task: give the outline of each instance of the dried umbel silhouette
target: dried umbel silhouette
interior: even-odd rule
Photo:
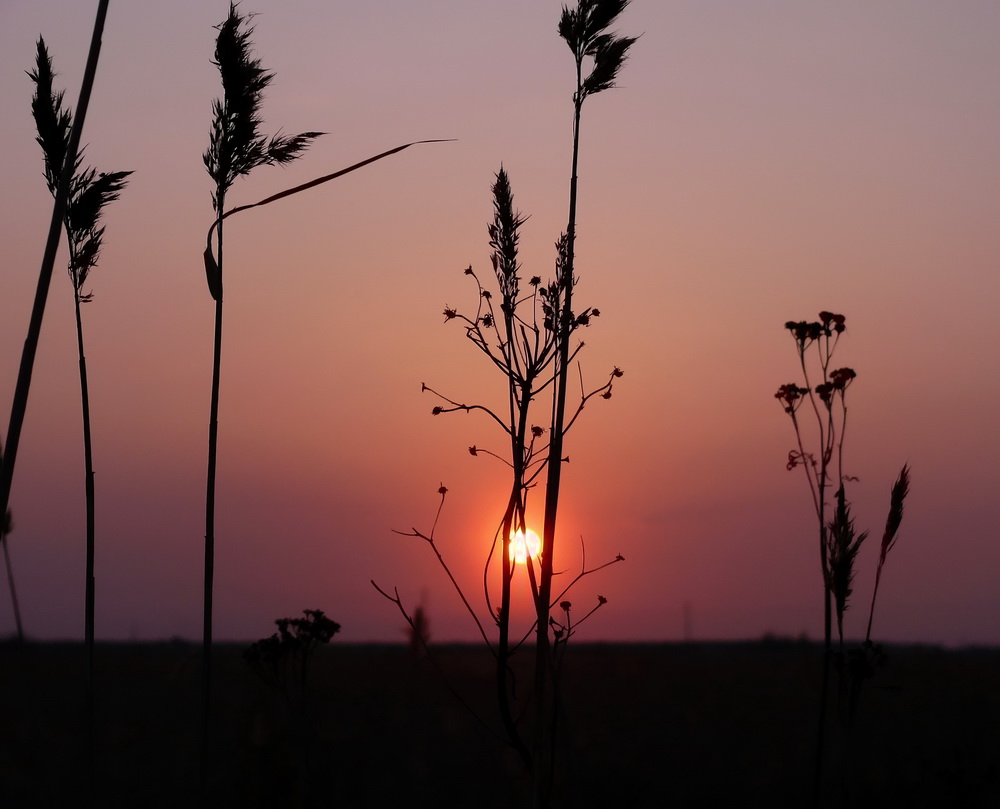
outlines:
[[[492,187],[494,218],[488,228],[494,284],[486,284],[470,266],[466,271],[478,288],[475,311],[467,314],[447,305],[443,311],[445,322],[462,322],[468,338],[504,377],[503,408],[466,403],[422,385],[444,403],[434,406],[432,414],[481,411],[500,427],[510,450],[496,451],[473,444],[469,454],[497,458],[511,470],[510,485],[484,568],[484,592],[490,620],[498,629],[493,638],[445,563],[435,541],[434,530],[404,532],[430,544],[496,660],[496,690],[506,737],[532,775],[535,806],[548,805],[552,783],[556,726],[557,656],[583,621],[608,600],[599,595],[596,606],[574,622],[565,592],[581,578],[624,559],[620,555],[606,564],[588,569],[585,555],[580,573],[558,594],[553,594],[554,560],[557,546],[557,515],[566,435],[591,397],[610,398],[614,381],[623,373],[615,367],[604,384],[587,393],[580,375],[580,397],[574,409],[567,394],[576,377],[571,368],[583,343],[574,343],[574,334],[601,314],[593,307],[574,311],[573,294],[577,279],[574,272],[581,112],[585,99],[612,87],[635,39],[610,32],[628,0],[579,0],[573,8],[564,8],[557,29],[574,56],[576,80],[573,96],[573,137],[567,230],[556,241],[555,278],[544,285],[539,275],[525,282],[518,257],[519,230],[527,218],[514,208],[510,179],[502,166]],[[534,606],[534,619],[526,633],[513,633],[511,625],[511,583],[517,563],[511,559],[510,542],[517,531],[525,532],[529,493],[544,482],[542,552],[537,562],[527,555],[523,563]],[[509,658],[534,635],[533,728],[527,731],[520,726],[513,698]],[[391,595],[377,587],[412,623],[397,590]],[[438,516],[448,489],[442,486]],[[499,598],[494,596],[499,572]]]
[[[858,480],[844,472],[844,443],[848,413],[846,393],[858,375],[851,367],[831,368],[834,352],[846,326],[845,316],[822,310],[817,321],[789,321],[784,325],[794,339],[804,383],[791,382],[780,386],[774,396],[792,420],[797,446],[788,453],[787,469],[803,468],[807,480],[819,530],[820,561],[824,594],[824,659],[815,764],[814,799],[819,802],[822,779],[830,669],[836,669],[840,683],[839,693],[848,695],[848,717],[851,722],[863,682],[874,674],[874,665],[882,659],[881,649],[871,642],[871,629],[878,586],[887,553],[895,543],[902,518],[904,501],[909,491],[909,466],[904,465],[891,493],[889,514],[882,540],[865,641],[860,649],[845,649],[843,620],[852,596],[857,556],[869,533],[856,531],[845,486]],[[832,645],[832,619],[835,614],[839,645],[835,655]],[[836,491],[832,517],[828,517],[830,490]]]
[[[288,795],[287,806],[309,806],[310,764],[312,741],[312,720],[307,688],[310,663],[318,647],[329,643],[341,627],[318,609],[305,609],[301,618],[284,618],[275,620],[279,631],[250,645],[243,653],[243,658],[259,678],[279,695],[292,721],[293,744],[299,754],[294,795]]]
[[[319,646],[327,644],[341,628],[340,624],[327,617],[322,610],[308,610],[303,611],[304,617],[276,619],[277,632],[250,645],[243,653],[243,658],[264,683],[276,690],[290,707],[305,699],[309,665],[312,655]]]

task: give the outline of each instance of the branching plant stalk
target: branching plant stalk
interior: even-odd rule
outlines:
[[[844,495],[843,448],[847,414],[844,392],[856,375],[849,367],[830,371],[830,364],[845,323],[845,316],[821,311],[817,322],[789,321],[785,325],[794,338],[805,387],[790,383],[780,387],[776,396],[792,419],[798,449],[789,454],[788,470],[802,464],[808,482],[818,524],[821,570],[824,598],[824,646],[814,773],[814,801],[819,802],[822,783],[832,657],[832,632],[834,589],[839,588],[837,607],[838,628],[842,627],[842,616],[849,590],[851,562],[861,540],[855,546]],[[818,450],[818,458],[807,450],[797,411],[806,398],[815,417]],[[833,482],[831,468],[835,462],[838,498],[837,517],[831,525],[827,517],[829,491]],[[806,353],[815,349],[822,382],[812,385]],[[831,565],[831,537],[835,541],[838,582]]]
[[[581,113],[585,97],[612,87],[634,39],[607,33],[629,0],[578,0],[573,9],[564,8],[557,30],[574,54],[576,75],[568,227],[557,241],[555,280],[543,286],[539,276],[530,277],[531,291],[521,293],[516,232],[526,219],[514,210],[508,177],[502,166],[493,185],[494,219],[489,229],[493,268],[500,295],[499,311],[471,266],[464,272],[475,280],[480,297],[475,315],[466,316],[446,305],[444,319],[464,322],[467,337],[505,377],[507,408],[504,419],[488,406],[460,402],[422,385],[446,404],[433,407],[432,414],[481,411],[502,428],[510,447],[510,457],[472,445],[469,453],[496,458],[511,469],[510,488],[484,567],[483,581],[487,607],[498,628],[497,646],[487,643],[496,656],[496,692],[507,741],[523,759],[530,777],[533,806],[548,806],[553,779],[556,702],[555,657],[581,622],[570,622],[570,601],[560,602],[561,621],[552,617],[556,528],[565,436],[589,399],[596,394],[610,399],[613,381],[623,375],[617,367],[602,386],[588,394],[581,383],[581,402],[571,413],[568,406],[570,366],[582,345],[571,347],[573,332],[601,313],[595,308],[572,312]],[[523,563],[533,603],[531,624],[521,639],[512,643],[512,582],[517,563]],[[533,689],[516,711],[509,664],[510,658],[534,636]],[[541,550],[537,569],[526,549],[528,534],[526,523],[528,494],[545,477]],[[543,394],[552,396],[547,443],[542,438],[546,430],[530,421],[529,408]],[[490,581],[498,568],[500,575],[499,603],[492,599]],[[532,726],[522,731],[518,720],[530,703]],[[510,553],[519,531],[526,547]],[[400,606],[398,592],[394,598],[376,586],[381,595]],[[592,60],[592,69],[584,71],[585,61]],[[452,584],[461,596],[461,590],[452,576]],[[598,607],[608,601],[599,595]],[[589,573],[585,566],[578,579]]]
[[[832,647],[832,595],[828,586],[829,570],[826,509],[826,496],[829,483],[827,446],[833,435],[832,413],[828,413],[826,428],[810,383],[805,356],[805,345],[799,344],[800,362],[810,402],[816,418],[820,447],[819,471],[817,472],[814,464],[804,464],[808,475],[810,469],[815,477],[814,498],[819,530],[819,544],[824,597],[823,606],[823,653],[819,709],[814,767],[814,800],[818,803],[821,791],[828,714]],[[825,383],[827,366],[820,352],[822,369]],[[803,439],[796,423],[796,432],[801,451]]]
[[[521,384],[508,375],[509,389],[510,423],[517,426],[511,435],[512,484],[510,496],[503,517],[500,531],[501,561],[501,603],[498,612],[498,636],[496,667],[496,687],[502,722],[512,745],[530,772],[534,766],[534,761],[514,721],[508,677],[509,671],[511,600],[513,569],[510,550],[511,538],[516,530],[526,531],[524,508],[525,467],[527,460],[525,451],[528,425],[528,404],[534,379],[529,375]],[[505,326],[509,347],[514,336],[513,309],[505,305]]]

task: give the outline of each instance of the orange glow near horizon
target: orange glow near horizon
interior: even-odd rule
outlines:
[[[529,556],[536,561],[541,551],[541,539],[532,529],[518,530],[512,534],[509,550],[511,560],[516,564],[524,564]]]

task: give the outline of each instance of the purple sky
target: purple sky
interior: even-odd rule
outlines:
[[[798,376],[794,347],[782,324],[832,310],[848,317],[836,364],[856,368],[845,457],[857,524],[874,534],[861,556],[847,634],[862,636],[889,490],[904,461],[914,478],[900,539],[883,574],[874,634],[882,640],[999,644],[1000,620],[996,403],[1000,393],[995,330],[1000,222],[1000,6],[992,2],[727,2],[634,0],[617,29],[642,35],[615,89],[587,101],[583,126],[578,300],[602,309],[580,358],[588,384],[618,365],[626,371],[611,400],[592,402],[570,435],[558,569],[577,570],[581,535],[593,565],[622,553],[627,561],[582,582],[572,597],[582,604],[609,598],[580,639],[679,639],[689,603],[694,638],[719,639],[822,633],[822,601],[814,522],[805,481],[784,466],[794,435],[772,394]],[[330,3],[245,0],[262,64],[278,73],[264,103],[265,132],[327,131],[306,156],[288,169],[263,168],[233,187],[231,204],[250,202],[410,140],[455,137],[458,142],[419,146],[302,196],[233,218],[226,231],[226,316],[220,433],[216,636],[243,641],[271,633],[273,619],[319,607],[342,624],[344,641],[402,639],[401,618],[371,589],[370,578],[427,608],[434,638],[473,639],[474,629],[427,547],[390,530],[430,529],[442,481],[451,491],[438,530],[439,545],[482,614],[482,564],[503,502],[503,468],[467,451],[469,444],[503,450],[498,430],[474,415],[432,416],[421,382],[466,401],[500,402],[502,381],[440,311],[476,303],[464,267],[488,271],[489,184],[503,162],[527,222],[521,244],[526,275],[551,275],[554,242],[566,223],[573,59],[555,31],[561,3],[544,0]],[[229,3],[185,0],[171,3],[112,3],[86,132],[87,162],[102,170],[134,170],[129,188],[107,213],[106,245],[85,312],[97,475],[97,633],[99,638],[199,638],[213,307],[200,258],[211,217],[210,182],[201,162],[219,81],[210,56]],[[14,483],[11,549],[27,634],[39,638],[82,638],[84,557],[83,461],[71,291],[60,257],[49,303]],[[0,8],[0,225],[4,247],[0,304],[0,432],[7,419],[51,207],[29,112],[35,39],[45,36],[69,104],[76,105],[95,4],[7,0]],[[0,593],[0,635],[14,632],[6,587]]]

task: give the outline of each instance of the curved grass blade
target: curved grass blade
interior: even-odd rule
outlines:
[[[222,295],[221,273],[212,251],[212,237],[220,222],[232,215],[252,208],[259,207],[312,188],[345,175],[381,159],[397,153],[411,146],[426,143],[451,142],[456,139],[431,139],[407,143],[369,158],[333,173],[320,177],[301,185],[280,192],[255,203],[239,206],[228,211],[214,221],[207,234],[207,245],[204,254],[204,260],[209,290],[214,300],[218,301]]]

